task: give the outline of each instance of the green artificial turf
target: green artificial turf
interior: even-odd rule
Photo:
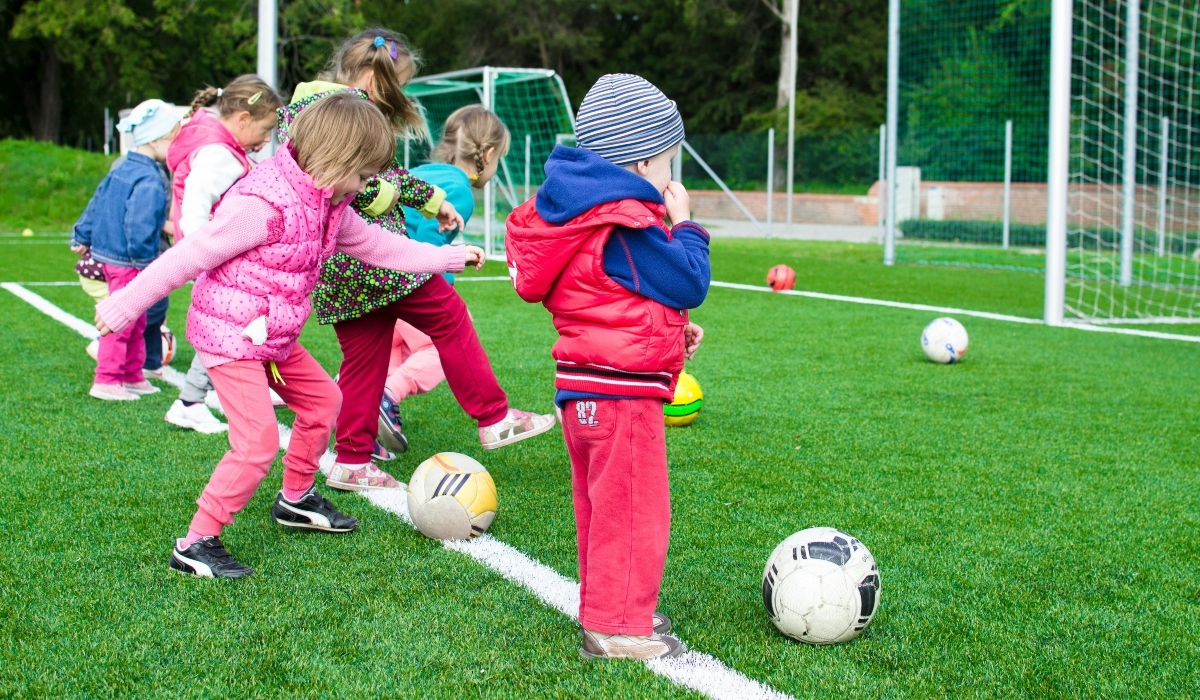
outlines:
[[[688,645],[797,698],[1056,697],[1184,697],[1200,695],[1200,546],[1196,349],[1193,344],[965,318],[972,346],[961,365],[926,363],[917,340],[931,313],[715,288],[693,318],[707,329],[705,344],[688,368],[704,386],[705,404],[697,423],[667,434],[673,498],[672,544],[660,604]],[[7,503],[0,513],[0,696],[436,697],[696,697],[633,662],[581,662],[573,623],[472,560],[442,548],[358,496],[325,492],[363,524],[349,536],[295,533],[274,525],[266,513],[279,482],[278,466],[223,539],[257,574],[239,582],[186,580],[165,568],[172,537],[182,533],[213,465],[227,447],[223,438],[174,430],[161,421],[173,390],[128,405],[87,399],[92,367],[78,335],[0,290],[0,468]],[[553,433],[494,452],[481,452],[474,429],[444,386],[401,407],[413,450],[390,465],[401,480],[436,450],[464,451],[489,466],[501,496],[494,536],[574,579],[575,556],[568,464],[561,436]],[[876,246],[717,240],[712,246],[716,279],[761,284],[766,268],[784,261],[797,269],[797,288],[1038,316],[1042,277],[1013,271],[879,265]],[[879,562],[883,588],[879,613],[862,638],[848,644],[815,649],[777,635],[761,607],[760,574],[768,554],[785,535],[816,524],[840,527],[862,539]],[[458,285],[514,407],[551,411],[554,333],[544,309],[521,302],[506,282],[463,282]],[[33,245],[6,248],[1,279],[71,279],[69,251]],[[302,341],[332,373],[341,357],[331,330],[310,323]],[[77,286],[31,288],[78,317],[91,318],[91,304]],[[169,323],[181,332],[187,288],[174,294]],[[184,343],[174,365],[184,367],[192,354]]]

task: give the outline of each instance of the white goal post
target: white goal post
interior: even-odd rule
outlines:
[[[1193,0],[1052,0],[1045,321],[1052,326],[1073,321],[1099,324],[1200,323],[1200,4]]]

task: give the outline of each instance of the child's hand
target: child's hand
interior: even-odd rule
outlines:
[[[486,255],[483,249],[475,246],[467,245],[466,247],[466,267],[474,266],[476,270],[481,269],[486,259]]]
[[[101,336],[105,336],[113,332],[107,325],[98,312],[96,312],[94,319],[95,325]]]
[[[664,193],[667,214],[673,226],[690,218],[690,198],[684,186],[680,182],[671,181]]]
[[[75,244],[70,246],[70,250],[78,255],[82,256],[86,254],[89,250],[89,246],[81,244]]]
[[[694,323],[690,323],[684,328],[685,346],[685,355],[686,359],[693,359],[704,337],[704,330],[698,325]]]
[[[439,223],[439,232],[446,232],[464,229],[465,223],[462,217],[456,210],[452,203],[448,201],[443,201],[436,217]]]

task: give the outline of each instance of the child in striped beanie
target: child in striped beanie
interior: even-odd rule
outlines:
[[[602,76],[583,99],[577,118],[578,148],[556,147],[545,165],[546,179],[536,197],[514,210],[507,223],[506,253],[516,291],[527,302],[541,302],[551,313],[560,337],[551,352],[556,361],[556,400],[570,457],[578,546],[582,656],[647,659],[678,655],[684,647],[669,633],[672,621],[656,609],[669,541],[670,511],[663,405],[672,400],[679,373],[700,344],[704,332],[689,320],[687,311],[703,303],[710,281],[708,233],[689,218],[689,198],[681,183],[670,181],[671,163],[684,137],[684,125],[675,104],[651,83],[636,75],[614,74]]]

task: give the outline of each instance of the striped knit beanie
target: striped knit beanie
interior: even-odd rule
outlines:
[[[652,84],[639,76],[628,74],[608,74],[601,77],[586,94],[578,111],[576,122],[576,134],[579,147],[589,150],[617,165],[626,165],[650,158],[664,152],[678,144],[684,139],[684,125],[675,103]]]

